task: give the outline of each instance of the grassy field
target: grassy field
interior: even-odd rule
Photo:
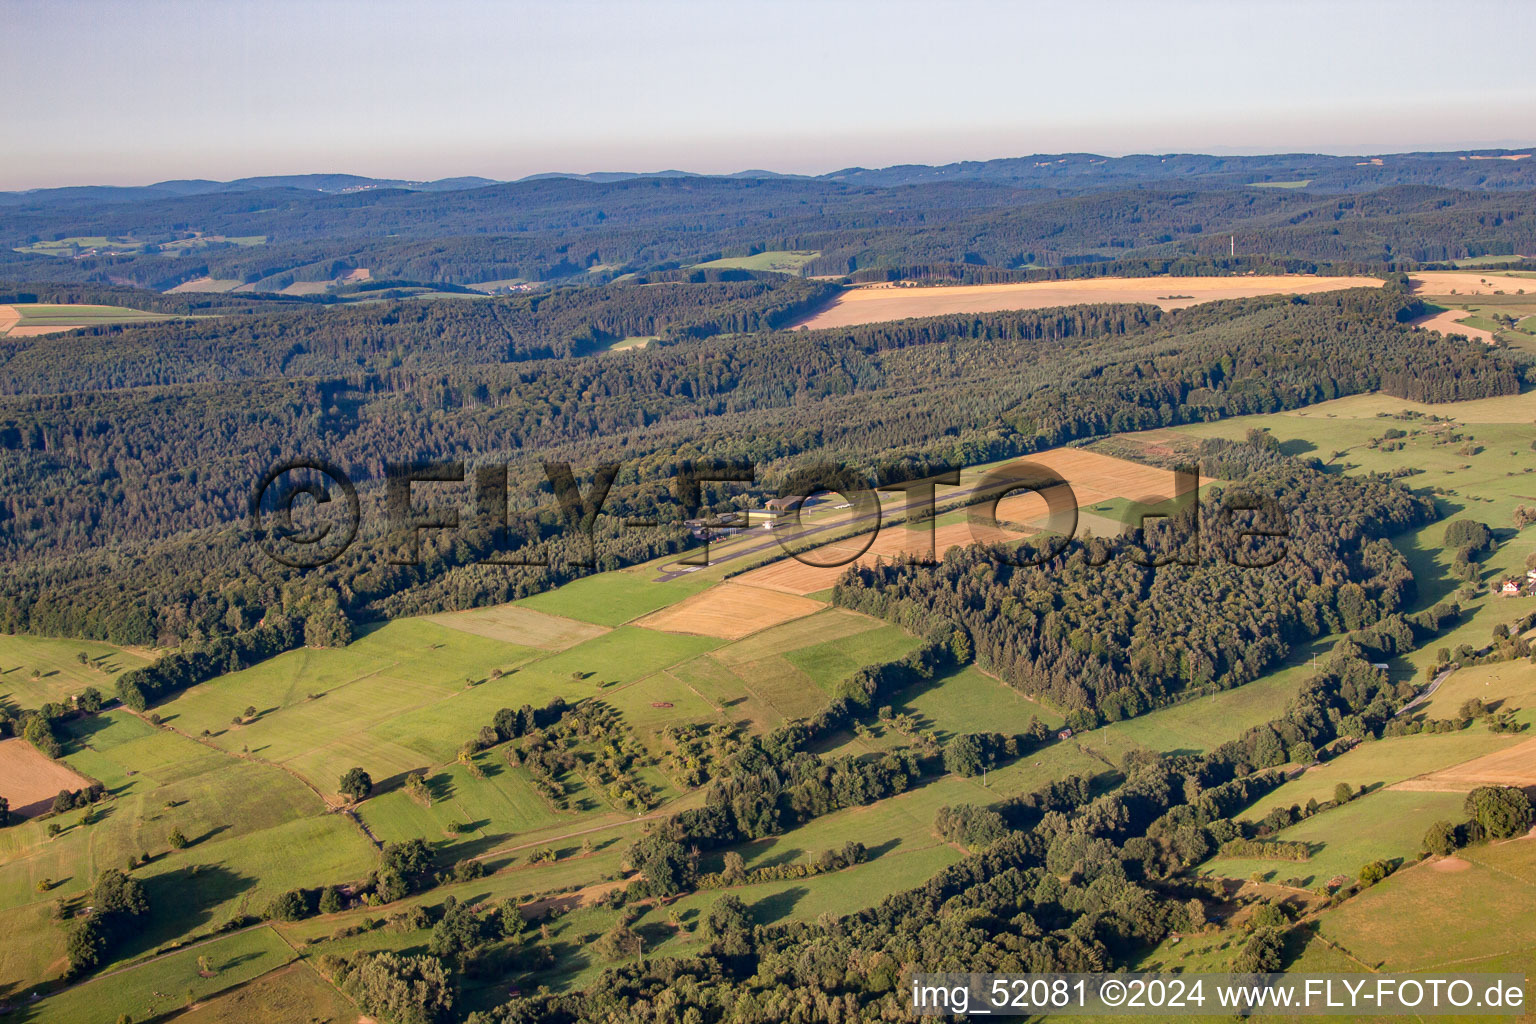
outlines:
[[[657,340],[657,336],[630,336],[611,343],[608,347],[607,351],[626,351],[646,348],[652,342]]]
[[[20,316],[16,322],[8,325],[6,336],[18,337],[61,330],[126,323],[139,323],[173,319],[168,315],[109,305],[15,303],[8,307]]]
[[[1522,257],[1512,255],[1486,255],[1482,256],[1463,258],[1451,261],[1455,267],[1475,267],[1492,264],[1505,263],[1517,260]]]
[[[593,824],[593,811],[606,815],[610,808],[575,778],[565,779],[574,811],[557,812],[538,794],[525,770],[486,757],[479,760],[486,778],[476,779],[464,765],[455,764],[427,774],[426,783],[433,796],[431,805],[419,804],[398,787],[368,800],[358,812],[374,834],[387,843],[420,836],[439,841],[445,838],[481,840],[491,845],[503,844],[519,834],[560,825],[572,831]]]
[[[1536,291],[1536,286],[1520,277],[1512,275],[1502,280],[1490,276],[1489,281],[1503,286],[1496,289],[1505,294],[1444,294],[1431,297],[1434,307],[1465,309],[1471,315],[1460,320],[1468,326],[1492,332],[1501,343],[1527,351],[1536,351]],[[1517,321],[1512,327],[1498,321],[1495,317],[1509,317]]]
[[[168,724],[194,735],[207,728],[212,742],[231,752],[247,753],[294,770],[323,792],[333,793],[340,775],[355,765],[368,770],[376,782],[387,785],[411,771],[445,764],[501,707],[540,706],[559,695],[570,701],[598,694],[607,687],[631,682],[718,645],[720,641],[624,627],[551,655],[411,618],[392,622],[342,650],[331,652],[294,651],[249,670],[199,686],[162,707]],[[323,678],[283,662],[307,659],[316,654],[330,654]],[[249,705],[257,708],[258,716],[247,724],[231,725],[232,717]],[[243,677],[255,673],[269,689],[252,688]],[[253,700],[256,690],[272,702]]]
[[[726,257],[694,265],[698,269],[740,269],[786,273],[798,273],[801,267],[820,255],[820,251],[795,251],[773,250],[740,257]]]
[[[59,836],[48,838],[43,821],[32,821],[0,831],[0,985],[33,983],[62,969],[63,931],[44,925],[22,931],[11,925],[48,916],[56,899],[82,896],[105,868],[124,868],[130,859],[147,852],[153,859],[135,870],[159,912],[133,940],[113,951],[118,961],[138,957],[179,936],[220,925],[239,913],[259,913],[278,892],[298,884],[328,884],[362,877],[378,862],[374,846],[343,816],[325,813],[324,803],[304,785],[282,770],[233,757],[119,711],[71,723],[66,762],[105,783],[113,798],[93,808],[94,822],[83,824],[84,810],[70,811],[47,822],[64,826]],[[191,840],[186,850],[170,851],[166,836],[177,827]],[[37,886],[45,879],[53,884],[45,894]]]
[[[1312,673],[1311,660],[1314,653],[1322,655],[1331,647],[1332,638],[1324,638],[1297,648],[1284,665],[1238,688],[1168,706],[1138,717],[1106,726],[1101,731],[1118,733],[1138,745],[1162,752],[1205,752],[1242,735],[1247,729],[1279,717],[1302,683]]]
[[[1322,803],[1333,799],[1336,786],[1341,782],[1349,784],[1356,792],[1363,790],[1374,792],[1404,780],[1515,745],[1523,740],[1519,735],[1490,733],[1481,723],[1459,732],[1392,737],[1365,742],[1337,757],[1310,769],[1300,776],[1259,799],[1238,817],[1257,821],[1275,807],[1307,804],[1312,798]]]
[[[1027,729],[1032,718],[1038,718],[1051,729],[1060,729],[1062,718],[1054,709],[1025,697],[1016,690],[971,665],[947,676],[910,688],[893,709],[915,715],[923,726],[933,729],[942,743],[957,734],[990,731],[1019,734]]]
[[[831,610],[771,628],[711,652],[702,666],[699,658],[674,668],[672,674],[700,696],[738,719],[744,713],[757,729],[769,729],[786,719],[813,714],[830,700],[835,684],[860,666],[901,657],[917,646],[918,641],[898,628],[861,615],[841,610]]]
[[[556,589],[519,601],[522,606],[599,625],[616,626],[682,600],[708,587],[708,581],[685,577],[663,583],[652,582],[643,571],[626,570],[585,577]]]
[[[1206,862],[1197,870],[1203,875],[1245,879],[1256,873],[1265,881],[1280,882],[1295,878],[1303,888],[1316,886],[1340,874],[1354,879],[1363,864],[1378,859],[1408,863],[1418,856],[1425,831],[1435,820],[1463,820],[1464,794],[1382,790],[1354,800],[1340,807],[1322,811],[1275,835],[1278,839],[1310,843],[1315,851],[1309,861],[1297,862],[1278,860],[1219,857]],[[1273,806],[1273,802],[1265,799],[1261,806]]]
[[[38,254],[64,258],[70,258],[95,250],[102,254],[133,254],[145,252],[152,246],[165,254],[178,256],[185,252],[223,245],[246,247],[264,244],[267,239],[265,235],[240,236],[206,235],[196,231],[192,237],[155,242],[137,240],[130,237],[74,236],[52,240],[44,240],[14,248],[16,252]]]
[[[155,960],[108,977],[99,977],[53,996],[29,1010],[28,1024],[83,1024],[87,1022],[111,1022],[126,1012],[133,1020],[150,1021],[189,1006],[205,998],[261,976],[293,960],[297,955],[271,928],[259,927]],[[212,977],[202,977],[197,958],[206,956]]]
[[[1404,466],[1420,470],[1405,480],[1416,492],[1433,494],[1443,520],[1393,538],[1413,569],[1418,588],[1417,609],[1458,594],[1465,584],[1450,574],[1454,553],[1443,546],[1447,523],[1461,517],[1481,521],[1495,530],[1500,546],[1479,564],[1480,589],[1473,595],[1456,597],[1465,612],[1458,624],[1393,667],[1399,671],[1421,673],[1440,647],[1486,646],[1496,624],[1509,622],[1536,607],[1536,597],[1506,598],[1490,594],[1491,585],[1506,575],[1522,571],[1531,546],[1532,530],[1516,532],[1511,524],[1519,506],[1536,506],[1536,451],[1532,451],[1530,423],[1536,419],[1536,392],[1462,403],[1424,405],[1377,394],[1354,396],[1283,414],[1245,417],[1175,429],[1186,436],[1240,438],[1252,427],[1268,430],[1288,453],[1317,457],[1334,470],[1353,473],[1390,472]],[[1386,429],[1405,430],[1401,449],[1389,450],[1383,439]],[[1431,415],[1449,419],[1438,423],[1428,420]],[[1444,441],[1449,434],[1461,435],[1457,441]]]
[[[136,870],[156,907],[176,906],[115,955],[119,964],[149,954],[177,936],[205,931],[240,913],[259,912],[280,889],[360,879],[376,863],[376,852],[360,830],[304,784],[329,795],[341,771],[359,763],[377,780],[377,795],[359,808],[364,822],[382,842],[422,835],[435,844],[482,855],[498,874],[493,889],[509,895],[587,883],[616,869],[618,856],[638,822],[571,778],[570,810],[556,811],[494,750],[479,757],[483,778],[454,762],[455,753],[499,707],[595,696],[613,705],[643,740],[654,745],[661,727],[681,721],[739,720],[761,730],[824,705],[836,681],[863,664],[899,657],[918,642],[896,628],[854,613],[831,609],[754,634],[736,643],[617,625],[699,587],[614,574],[569,593],[490,612],[391,621],[338,650],[297,650],[187,690],[157,708],[162,728],[120,711],[75,723],[67,763],[110,787],[114,796],[87,826],[76,811],[54,818],[65,830],[50,840],[37,822],[0,832],[0,926],[11,935],[52,934],[49,942],[0,943],[0,984],[33,982],[61,969],[62,932],[42,926],[53,899],[84,894],[101,870],[148,850],[152,862]],[[958,854],[939,848],[927,830],[936,803],[911,816],[916,799],[861,816],[858,829],[902,871],[863,868],[869,885],[850,891],[816,880],[852,907],[873,895],[915,883]],[[411,800],[397,785],[403,771],[425,768],[434,799],[428,807]],[[671,809],[695,802],[649,766],[640,775]],[[548,844],[562,852],[562,862],[534,869],[523,864],[527,850]],[[173,826],[193,839],[186,851],[168,852],[166,837]],[[798,895],[781,885],[765,894],[789,913]],[[841,846],[823,828],[793,842]],[[602,625],[549,617],[548,610],[574,611]],[[983,799],[994,792],[965,781],[957,789]],[[924,788],[920,800],[946,798],[942,788]],[[578,857],[587,834],[599,852]],[[36,892],[43,878],[56,884],[45,898]],[[524,637],[543,646],[509,643],[500,636]],[[986,710],[978,705],[965,712],[981,722]],[[973,682],[998,691],[998,683],[976,676]]]
[[[1252,187],[1290,189],[1303,189],[1308,187],[1312,183],[1312,179],[1301,179],[1303,180],[1257,182],[1251,183]]]
[[[357,823],[326,808],[342,771],[359,764],[375,778],[376,793],[357,808],[363,825],[384,843],[420,835],[452,856],[477,855],[494,873],[402,901],[436,907],[449,895],[476,903],[529,899],[618,877],[623,853],[646,822],[569,776],[570,808],[556,811],[497,747],[475,757],[479,775],[455,760],[460,747],[502,707],[591,698],[610,704],[644,745],[659,753],[669,724],[727,722],[758,733],[822,708],[850,671],[908,653],[919,641],[887,623],[831,607],[728,641],[637,626],[636,621],[702,592],[725,572],[715,567],[660,583],[653,579],[671,559],[588,578],[505,607],[391,621],[338,650],[298,650],[185,691],[159,708],[162,729],[121,711],[76,723],[67,763],[114,790],[98,821],[82,825],[79,810],[53,819],[65,829],[51,840],[40,822],[0,831],[0,992],[59,974],[63,929],[49,920],[55,896],[78,897],[102,870],[146,849],[154,858],[137,871],[157,907],[176,907],[115,954],[118,965],[140,961],[186,933],[204,934],[240,913],[259,912],[280,889],[360,879],[377,864],[377,851]],[[1246,686],[1059,740],[979,778],[941,777],[871,806],[841,810],[784,834],[737,847],[749,869],[795,862],[855,839],[869,849],[869,862],[835,874],[733,888],[761,924],[851,912],[920,883],[963,855],[931,832],[940,806],[995,803],[1075,773],[1107,786],[1130,751],[1205,751],[1280,713],[1332,637],[1293,652],[1287,664]],[[1370,395],[1285,414],[1180,428],[1187,436],[1242,436],[1251,425],[1267,426],[1286,446],[1350,473],[1417,465],[1410,486],[1435,489],[1448,518],[1475,517],[1501,530],[1503,544],[1482,568],[1488,580],[1521,565],[1528,547],[1508,528],[1516,506],[1536,503],[1529,425],[1536,417],[1536,394],[1422,409],[1457,418],[1450,428],[1398,415],[1412,404]],[[1461,818],[1462,794],[1394,791],[1390,784],[1519,742],[1476,725],[1462,732],[1368,742],[1255,802],[1250,817],[1277,805],[1329,799],[1338,780],[1368,793],[1289,828],[1280,837],[1314,844],[1310,862],[1211,859],[1201,873],[1313,885],[1379,857],[1412,862],[1429,822]],[[277,950],[235,951],[203,989],[175,974],[181,953],[130,969],[163,996],[150,1008],[136,982],[116,987],[124,1009],[102,1003],[100,981],[41,1003],[53,1019],[91,1019],[96,1003],[115,1012],[169,1012],[192,996],[204,1002],[193,1022],[272,1018],[312,1002],[315,1019],[355,1014],[310,968]],[[888,701],[942,741],[968,731],[1022,731],[1035,715],[1055,731],[1062,717],[970,665]],[[18,705],[107,682],[136,655],[101,645],[0,637],[0,693]],[[606,966],[590,947],[617,912],[585,905],[552,921],[554,964],[518,984],[579,987]],[[317,942],[307,953],[425,946],[426,933],[382,930],[336,939],[337,930],[380,912],[362,909],[248,934]],[[677,955],[702,948],[695,928],[721,891],[705,891],[647,911],[636,923],[650,955]],[[1505,665],[1454,674],[1427,711],[1442,718],[1470,694],[1527,704],[1536,687],[1528,666]],[[1485,643],[1491,628],[1533,605],[1481,595],[1453,631],[1391,669],[1415,674],[1440,644]],[[1454,592],[1441,522],[1396,540],[1420,576],[1422,605]],[[1184,965],[1225,966],[1237,938],[1224,932],[1153,954]],[[887,724],[828,738],[818,750],[869,755],[910,741]],[[703,802],[646,765],[639,773],[661,798],[656,815]],[[499,1002],[506,987],[470,980],[463,1000],[471,1007]],[[424,769],[433,800],[418,804],[399,787],[405,772]],[[1436,878],[1461,879],[1530,866],[1502,862]],[[1402,450],[1386,451],[1379,440],[1389,426],[1408,431]],[[173,825],[194,839],[186,850],[170,852],[165,839]],[[1118,498],[1093,498],[1106,521],[1124,511]],[[1424,871],[1416,867],[1361,897],[1361,902]],[[1370,931],[1331,910],[1331,928]],[[548,846],[559,859],[534,866],[529,854]],[[724,850],[704,853],[702,870],[718,870]],[[214,993],[260,974],[261,981],[214,999]],[[1436,444],[1441,428],[1465,435],[1454,444]],[[36,892],[42,878],[59,883],[47,896]]]
[[[358,1008],[324,979],[305,961],[282,967],[230,992],[202,1001],[193,1009],[174,1018],[181,1024],[246,1024],[257,1021],[272,1024],[289,1021],[302,1021],[308,1024],[353,1024],[359,1017]]]
[[[1388,971],[1419,971],[1442,967],[1458,971],[1501,970],[1528,971],[1536,941],[1536,841],[1521,839],[1461,850],[1450,864],[1435,859],[1411,866],[1319,918],[1321,934],[1368,963]]]
[[[1516,720],[1530,724],[1536,715],[1536,672],[1525,662],[1509,662],[1463,668],[1457,671],[1445,680],[1428,702],[1415,709],[1415,713],[1434,718],[1455,718],[1462,704],[1469,699],[1478,698],[1497,710],[1518,709]]]
[[[92,686],[104,693],[111,693],[116,672],[141,667],[149,662],[151,652],[128,650],[99,642],[20,635],[0,634],[0,706],[10,705],[22,708],[36,708],[47,702],[56,702]],[[83,653],[87,657],[83,663],[78,656]]]

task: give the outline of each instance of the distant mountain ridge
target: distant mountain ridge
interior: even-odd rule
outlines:
[[[474,175],[424,181],[321,173],[248,177],[222,182],[202,179],[168,180],[145,186],[76,186],[0,192],[0,205],[40,201],[128,201],[277,189],[327,193],[341,193],[393,189],[418,192],[446,192],[561,178],[605,185],[640,178],[793,179],[878,187],[960,181],[1073,189],[1197,179],[1206,185],[1281,185],[1323,192],[1351,191],[1411,183],[1475,189],[1536,189],[1536,144],[1526,148],[1338,156],[1302,153],[1241,156],[1186,154],[1104,156],[1090,153],[1038,154],[936,165],[902,164],[880,168],[850,167],[819,175],[800,175],[757,169],[714,175],[675,169],[653,171],[541,172],[508,182]]]

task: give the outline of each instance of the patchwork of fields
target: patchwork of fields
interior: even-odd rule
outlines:
[[[9,305],[0,305],[0,337],[25,338],[82,328],[120,324],[144,323],[172,319],[169,315],[107,305],[14,303]]]
[[[136,871],[156,905],[184,908],[112,954],[126,981],[94,980],[41,1002],[39,1021],[166,1013],[195,998],[191,1022],[235,1020],[307,1002],[345,1008],[292,949],[313,940],[312,953],[421,948],[422,932],[386,929],[348,934],[369,908],[232,933],[194,951],[170,952],[171,942],[189,933],[204,939],[236,916],[259,913],[283,889],[355,881],[377,867],[378,845],[423,836],[447,860],[476,857],[491,874],[400,901],[390,912],[454,897],[489,906],[502,899],[565,911],[548,923],[553,961],[528,975],[530,983],[579,987],[607,966],[591,944],[620,918],[599,896],[624,882],[623,852],[651,819],[703,801],[670,760],[679,726],[742,738],[818,712],[852,671],[910,653],[919,641],[900,629],[815,598],[840,574],[780,560],[725,580],[717,568],[655,579],[669,560],[591,577],[510,605],[402,619],[368,629],[343,649],[299,649],[185,690],[154,708],[159,723],[119,710],[72,723],[62,763],[44,765],[105,784],[112,800],[0,831],[0,992],[60,976],[64,930],[49,921],[55,899],[79,900],[101,869],[151,854]],[[1532,741],[1474,725],[1461,731],[1368,741],[1300,774],[1238,815],[1256,821],[1274,807],[1330,801],[1340,781],[1361,795],[1282,830],[1275,838],[1308,843],[1307,861],[1208,858],[1200,875],[1311,888],[1378,858],[1405,865],[1392,879],[1319,917],[1323,935],[1359,957],[1416,968],[1435,961],[1422,942],[1389,934],[1381,922],[1395,891],[1426,921],[1437,913],[1432,900],[1526,866],[1520,843],[1464,851],[1459,872],[1414,864],[1427,821],[1461,819],[1465,788],[1491,778],[1523,780]],[[873,805],[849,808],[735,849],[748,871],[799,863],[852,840],[864,844],[869,860],[834,873],[732,886],[760,924],[853,912],[922,882],[964,855],[932,830],[940,806],[997,803],[1077,773],[1108,786],[1132,754],[1206,751],[1281,713],[1334,638],[1323,638],[1251,684],[1059,739],[974,778],[949,773]],[[1360,473],[1413,459],[1449,513],[1505,524],[1533,486],[1524,477],[1536,460],[1521,432],[1536,414],[1536,394],[1432,408],[1454,419],[1431,421],[1409,403],[1366,395],[1300,411],[1131,435],[1096,450],[1064,449],[1035,456],[1067,478],[1085,512],[1112,521],[1131,502],[1167,498],[1172,475],[1104,452],[1173,449],[1207,436],[1241,437],[1254,425],[1270,431],[1284,447]],[[630,775],[648,796],[638,808],[595,776],[566,771],[557,802],[526,764],[463,748],[500,710],[558,699],[611,708],[644,756]],[[966,732],[1060,730],[1063,714],[969,665],[910,687],[891,700],[891,715],[821,739],[816,751],[877,757],[926,732],[942,744]],[[152,654],[70,641],[0,637],[0,695],[24,708],[98,686]],[[1536,676],[1523,662],[1457,671],[1418,713],[1448,718],[1468,695],[1508,704],[1526,722]],[[654,956],[684,955],[705,945],[696,925],[720,894],[709,890],[642,910],[632,925]],[[1399,539],[1420,578],[1420,607],[1455,590],[1439,523]],[[1469,612],[1442,642],[1478,641],[1532,605],[1480,594],[1463,601]],[[1022,531],[1039,527],[1039,499],[1006,499],[998,517]],[[341,774],[356,766],[373,776],[374,794],[354,806],[337,792]],[[925,531],[886,528],[870,559],[926,542]],[[1508,537],[1482,567],[1487,579],[1522,563],[1526,551]],[[969,528],[952,512],[936,522],[940,551]],[[469,1006],[493,1006],[501,992],[470,980],[464,994]],[[1434,652],[1419,650],[1388,670],[1417,677]],[[1383,449],[1383,430],[1403,426],[1403,448]],[[721,870],[723,850],[704,853],[701,870]],[[407,773],[421,773],[426,798],[405,788]],[[1231,953],[1216,942],[1205,954],[1222,964]],[[173,827],[190,839],[184,850],[169,847]],[[217,977],[200,974],[196,956],[208,956]]]

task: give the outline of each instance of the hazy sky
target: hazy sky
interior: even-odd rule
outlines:
[[[980,2],[976,0],[558,2],[129,0],[0,0],[4,45],[0,189],[312,171],[423,179],[472,173],[502,179],[543,171],[686,169],[718,173],[754,167],[801,172],[1056,152],[1363,152],[1536,143],[1536,2],[1242,2]]]

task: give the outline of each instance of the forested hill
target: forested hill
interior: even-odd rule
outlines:
[[[259,303],[231,310],[266,315],[99,328],[35,338],[24,344],[0,347],[0,393],[30,394],[279,377],[343,377],[406,368],[414,370],[562,358],[593,353],[625,338],[664,336],[669,339],[756,332],[780,327],[829,300],[838,289],[829,283],[799,280],[765,281],[743,272],[696,275],[714,280],[664,280],[503,298],[391,301],[330,307],[308,303]]]
[[[165,195],[125,203],[117,197],[14,195],[0,209],[0,278],[24,281],[118,283],[163,290],[204,276],[274,292],[298,283],[331,282],[360,269],[380,278],[465,285],[485,282],[600,283],[628,274],[768,251],[805,252],[802,275],[841,275],[885,267],[940,263],[1005,271],[1109,260],[1228,255],[1235,238],[1238,253],[1272,259],[1345,260],[1384,266],[1476,256],[1536,253],[1536,165],[1530,160],[1460,160],[1423,161],[1438,172],[1396,175],[1372,164],[1350,170],[1350,184],[1312,191],[1323,178],[1277,181],[1230,171],[1102,178],[1091,163],[1089,177],[938,174],[912,182],[792,178],[635,177],[603,182],[561,177],[446,191],[374,188],[336,193],[283,187]]]
[[[1306,154],[1219,156],[1195,154],[1137,155],[1106,157],[1088,153],[1048,154],[940,165],[899,165],[879,169],[847,168],[823,176],[832,180],[883,186],[936,181],[977,180],[1078,188],[1105,187],[1115,184],[1198,183],[1204,186],[1262,184],[1304,185],[1308,190],[1321,193],[1361,191],[1399,185],[1428,185],[1474,189],[1529,189],[1536,185],[1536,168],[1531,165],[1532,148],[1517,150],[1490,150],[1337,156]]]
[[[10,564],[0,592],[0,630],[97,636],[136,644],[220,635],[315,599],[353,618],[506,600],[571,578],[574,549],[552,505],[539,462],[554,458],[584,468],[618,459],[622,467],[596,529],[598,564],[608,568],[670,551],[685,535],[671,526],[648,533],[620,529],[627,515],[680,522],[671,482],[680,459],[748,458],[770,490],[799,462],[833,460],[861,470],[903,459],[915,466],[977,464],[1101,434],[1283,409],[1373,389],[1420,401],[1445,401],[1512,393],[1530,372],[1520,356],[1405,325],[1419,304],[1397,291],[1375,289],[1206,304],[1170,314],[1144,306],[1097,306],[913,320],[848,329],[719,335],[593,358],[410,367],[332,377],[224,381],[4,398],[0,408],[0,551]],[[384,462],[434,459],[508,462],[513,509],[528,509],[513,535],[555,561],[549,570],[473,566],[488,553],[488,534],[470,529],[429,539],[421,567],[382,565],[380,485]],[[257,552],[240,529],[251,487],[274,460],[295,454],[319,455],[343,467],[361,486],[366,514],[364,535],[342,561],[308,575],[282,570]]]

